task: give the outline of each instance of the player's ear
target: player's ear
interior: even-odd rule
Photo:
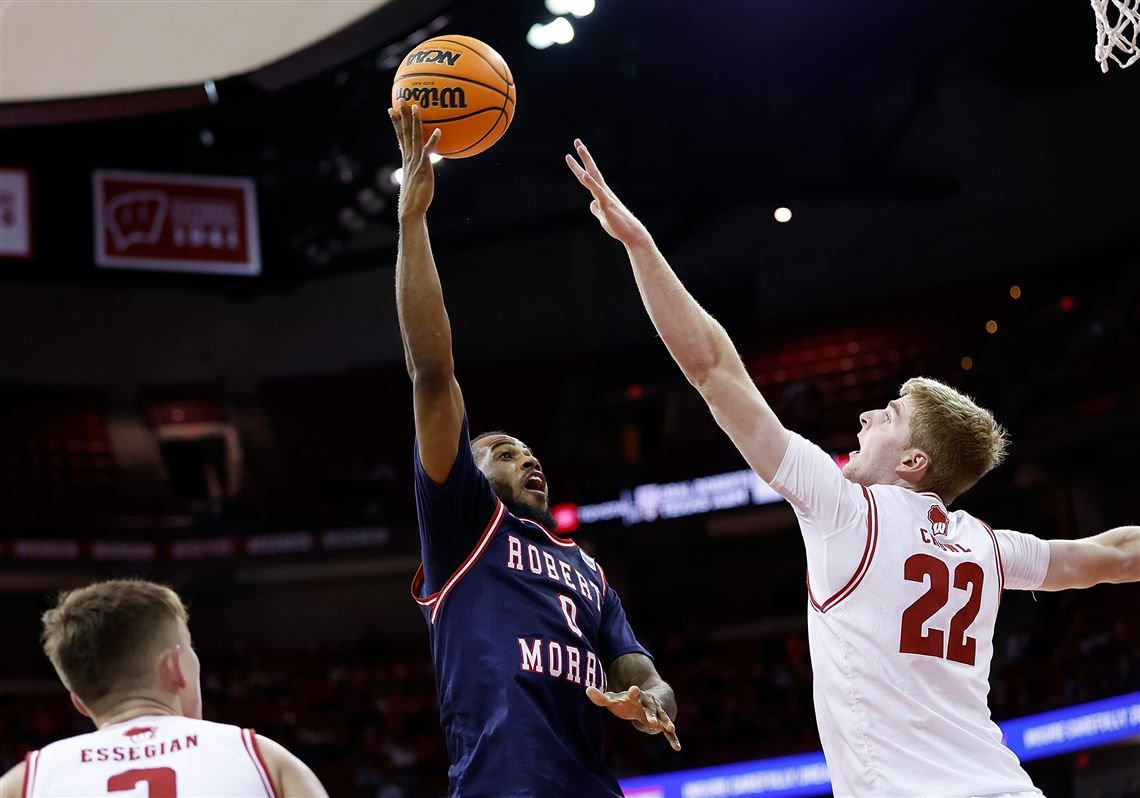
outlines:
[[[162,653],[156,662],[157,675],[160,685],[167,685],[179,689],[184,689],[188,683],[185,675],[183,658],[184,654],[181,645],[174,645]]]
[[[900,462],[896,467],[896,474],[910,485],[918,485],[924,480],[929,470],[930,458],[926,452],[920,449],[910,449],[905,451]]]
[[[89,718],[92,718],[92,714],[82,701],[73,691],[69,693],[73,707],[82,715]]]
[[[170,658],[170,673],[173,683],[178,685],[180,690],[184,690],[187,684],[186,674],[184,672],[184,662],[181,661],[184,655],[181,645],[177,645],[165,654]]]

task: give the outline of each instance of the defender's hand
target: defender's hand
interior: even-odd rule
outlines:
[[[425,144],[423,140],[423,127],[420,107],[415,103],[409,107],[405,101],[401,100],[398,108],[389,108],[389,115],[395,129],[402,156],[403,178],[399,194],[398,210],[401,217],[421,216],[425,214],[434,196],[434,170],[430,158],[440,137],[440,129],[435,130]]]
[[[603,692],[593,687],[587,687],[587,697],[596,705],[607,709],[619,718],[632,721],[635,728],[647,734],[663,733],[673,749],[680,752],[681,745],[675,731],[675,726],[657,698],[652,693],[644,692],[635,685],[622,692]]]
[[[607,233],[627,246],[649,239],[649,234],[644,226],[624,205],[606,183],[601,173],[581,139],[576,139],[574,145],[581,164],[570,154],[565,155],[566,163],[582,185],[590,191],[593,198],[590,207],[591,212],[598,218],[603,228]]]

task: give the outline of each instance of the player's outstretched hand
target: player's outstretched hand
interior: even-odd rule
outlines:
[[[614,238],[629,246],[649,238],[649,234],[644,226],[623,204],[609,187],[585,145],[580,139],[576,139],[574,145],[579,161],[569,154],[565,156],[566,163],[582,185],[590,191],[593,198],[590,207],[591,212],[598,218],[604,230]]]
[[[637,729],[648,734],[663,733],[673,749],[680,752],[681,745],[677,737],[675,725],[656,696],[648,692],[644,692],[634,684],[628,690],[620,692],[603,692],[593,687],[586,687],[587,696],[595,705],[607,709],[616,716],[625,720],[630,720]]]
[[[434,170],[430,158],[440,137],[440,130],[436,129],[424,144],[421,110],[418,104],[409,105],[401,99],[397,108],[389,108],[389,115],[395,129],[402,156],[403,177],[399,197],[399,212],[401,216],[416,216],[425,214],[434,196]]]

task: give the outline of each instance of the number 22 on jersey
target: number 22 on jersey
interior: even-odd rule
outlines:
[[[980,612],[984,572],[977,563],[969,561],[959,562],[953,569],[953,587],[968,594],[966,602],[953,616],[949,625],[949,641],[944,630],[931,627],[924,633],[923,626],[930,618],[947,604],[950,598],[951,570],[946,562],[929,554],[920,553],[907,558],[904,567],[904,579],[919,583],[930,582],[927,591],[905,610],[902,615],[899,653],[917,654],[947,659],[968,665],[974,665],[976,656],[976,639],[965,634]]]

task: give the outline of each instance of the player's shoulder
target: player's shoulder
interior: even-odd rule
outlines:
[[[105,736],[104,730],[96,729],[91,731],[65,737],[56,740],[46,744],[39,749],[41,755],[52,753],[57,751],[74,747],[82,747],[91,744]]]

